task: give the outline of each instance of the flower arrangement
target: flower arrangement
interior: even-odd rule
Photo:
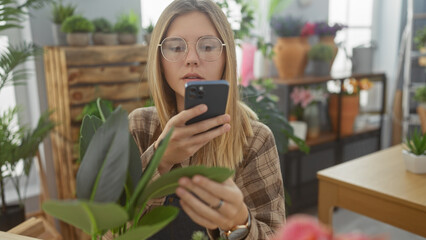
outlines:
[[[330,25],[326,22],[316,22],[315,25],[315,34],[321,37],[324,36],[335,36],[337,32],[341,30],[346,27],[346,26],[342,24],[336,23],[334,25]]]
[[[289,16],[272,16],[270,23],[270,26],[279,37],[296,37],[301,35],[301,33],[302,29],[305,24],[301,19],[295,17]]]
[[[287,223],[281,228],[273,239],[276,240],[307,240],[305,239],[314,240],[384,240],[387,238],[383,236],[377,236],[373,237],[365,235],[361,233],[333,234],[332,230],[323,224],[319,222],[313,217],[308,215],[298,214],[299,215],[294,215],[288,218]]]
[[[315,34],[315,25],[314,23],[306,22],[301,31],[301,36],[303,37],[307,37]]]
[[[333,50],[331,46],[324,44],[319,43],[312,46],[312,47],[308,52],[308,58],[312,60],[320,61],[329,62],[333,59]]]
[[[301,87],[294,87],[290,95],[292,102],[293,107],[291,113],[292,117],[296,119],[297,120],[302,120],[303,118],[304,109],[311,104],[318,102],[324,101],[327,99],[328,95],[322,88],[314,89],[307,88]]]
[[[346,95],[355,95],[359,94],[359,91],[362,90],[369,90],[373,85],[373,83],[367,78],[363,78],[359,80],[357,80],[354,78],[348,78],[350,79],[346,79],[343,84],[343,94]]]

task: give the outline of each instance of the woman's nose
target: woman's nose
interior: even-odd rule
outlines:
[[[191,46],[189,47],[188,48],[188,52],[185,61],[186,61],[186,65],[198,65],[199,63],[199,57],[195,48],[195,46]]]

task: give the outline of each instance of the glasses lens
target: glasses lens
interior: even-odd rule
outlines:
[[[163,55],[165,59],[169,61],[174,62],[181,60],[184,56],[186,52],[187,47],[185,42],[183,39],[179,38],[167,38],[165,39],[164,39],[161,45],[161,50]]]
[[[217,60],[220,55],[221,55],[222,49],[223,48],[222,43],[218,38],[214,37],[203,37],[198,40],[197,45],[197,51],[199,55],[200,58],[206,61],[212,61]]]

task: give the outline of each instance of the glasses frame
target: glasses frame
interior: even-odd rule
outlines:
[[[212,36],[201,36],[197,41],[195,45],[195,49],[199,58],[203,60],[203,61],[212,62],[216,61],[222,53],[223,52],[223,48],[227,45],[221,41],[218,37]],[[188,53],[188,42],[184,39],[180,37],[168,37],[164,39],[163,39],[159,45],[158,43],[158,47],[160,47],[161,55],[162,53],[163,58],[170,62],[178,62],[182,60],[183,59],[185,59]],[[206,60],[200,57],[197,46],[200,40],[204,39],[206,38],[214,38],[218,40],[221,44],[221,48],[220,53],[216,59],[209,61],[210,60]],[[177,61],[172,61],[165,57],[162,46],[164,42],[168,39],[172,39],[173,38],[177,38],[183,40],[184,44],[185,42],[185,48],[186,46],[185,52],[180,59],[176,60]]]

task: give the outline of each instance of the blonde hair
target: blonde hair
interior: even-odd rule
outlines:
[[[175,0],[164,10],[156,24],[152,34],[148,53],[147,74],[150,89],[159,117],[162,130],[170,118],[177,113],[176,100],[174,91],[169,87],[165,78],[162,72],[161,59],[161,54],[158,45],[164,38],[171,23],[175,18],[188,13],[196,11],[206,14],[214,25],[221,39],[225,44],[226,63],[222,78],[229,82],[229,91],[226,111],[231,117],[231,130],[227,133],[214,139],[201,148],[194,156],[195,164],[200,164],[210,166],[220,166],[234,169],[243,161],[243,148],[247,143],[247,138],[253,135],[253,131],[251,127],[250,120],[257,120],[257,115],[239,99],[239,92],[237,83],[235,46],[232,29],[225,15],[222,11],[215,3],[210,0]]]

